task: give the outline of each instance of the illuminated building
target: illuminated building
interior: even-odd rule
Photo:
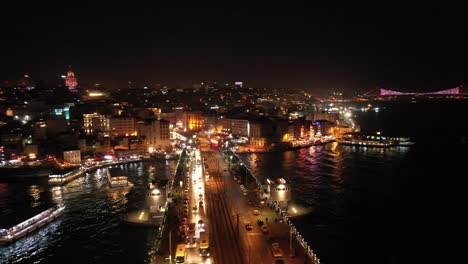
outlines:
[[[53,114],[56,116],[62,116],[67,120],[71,119],[70,118],[70,107],[68,106],[63,106],[65,107],[55,108],[53,110]]]
[[[203,125],[204,121],[201,113],[199,112],[185,112],[185,118],[186,122],[185,126],[189,131],[199,130],[203,129]]]
[[[131,117],[112,117],[110,120],[110,127],[111,135],[112,137],[121,136],[137,136],[135,124],[135,119]]]
[[[64,151],[63,153],[64,161],[68,163],[77,164],[81,164],[81,154],[80,150],[70,150],[68,151]]]
[[[83,114],[84,129],[86,134],[88,135],[92,135],[98,132],[105,132],[110,130],[109,118],[104,115],[94,113],[92,114]]]
[[[65,87],[66,85],[69,89],[70,90],[75,90],[77,86],[77,79],[74,73],[71,69],[71,65],[70,68],[67,73],[65,80]]]

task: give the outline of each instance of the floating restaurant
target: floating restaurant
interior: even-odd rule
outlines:
[[[128,178],[123,170],[118,168],[109,168],[107,171],[108,178],[110,187],[121,187],[128,186]]]

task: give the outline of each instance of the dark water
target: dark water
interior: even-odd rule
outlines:
[[[444,263],[455,255],[452,247],[448,254],[443,253],[444,246],[454,241],[448,237],[460,231],[454,226],[462,226],[463,218],[458,216],[463,200],[468,152],[467,144],[463,142],[462,136],[468,135],[464,118],[468,116],[467,103],[458,105],[430,104],[419,105],[398,103],[385,105],[385,109],[378,113],[370,112],[358,114],[362,129],[368,132],[382,130],[391,135],[410,136],[419,143],[411,148],[400,147],[387,149],[340,146],[334,144],[278,153],[242,154],[242,159],[261,180],[267,177],[284,177],[289,180],[293,193],[293,202],[311,208],[313,212],[294,220],[296,226],[319,256],[322,263],[412,263],[435,262]]]
[[[48,187],[47,181],[35,180],[16,182],[0,182],[0,198],[1,218],[5,219],[25,216],[29,210],[24,210],[62,202],[67,207],[62,217],[31,235],[27,236],[8,246],[0,246],[0,263],[142,263],[149,262],[148,253],[153,245],[158,234],[157,230],[128,228],[119,224],[118,215],[138,209],[144,206],[147,185],[153,179],[167,179],[173,177],[176,164],[173,160],[168,162],[126,164],[121,166],[128,174],[129,180],[134,186],[121,188],[109,188],[107,180],[100,171],[91,174],[76,180],[62,187]]]

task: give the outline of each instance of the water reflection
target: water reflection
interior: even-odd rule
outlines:
[[[342,146],[335,143],[279,153],[272,153],[240,154],[241,159],[260,180],[264,181],[266,176],[271,178],[284,177],[289,181],[292,194],[292,203],[299,208],[302,207],[307,214],[292,221],[322,258],[337,263],[342,263],[336,257],[343,248],[337,248],[336,241],[345,241],[345,227],[353,225],[356,218],[366,218],[367,208],[363,205],[372,204],[378,208],[381,195],[388,198],[394,190],[394,175],[398,175],[406,158],[408,150],[399,148],[361,148],[350,146]],[[367,197],[368,193],[374,193],[370,200],[361,200],[361,196]],[[368,214],[372,215],[375,210],[370,210]]]
[[[29,189],[29,194],[31,199],[32,197],[31,206],[32,207],[36,207],[40,205],[40,201],[39,201],[41,197],[41,190],[40,186],[36,185],[31,185]]]
[[[153,178],[162,179],[172,178],[175,170],[176,162],[171,160],[167,166],[164,161],[144,164],[139,163],[124,165],[123,170],[128,173],[128,179],[134,186],[127,187],[109,188],[104,168],[88,174],[86,174],[63,186],[48,186],[47,181],[36,180],[29,182],[0,183],[0,202],[2,219],[23,213],[39,203],[43,204],[62,203],[66,206],[63,216],[58,220],[36,232],[5,247],[0,247],[0,263],[25,262],[29,263],[40,262],[48,263],[53,262],[60,262],[65,263],[70,261],[70,255],[79,248],[80,254],[73,254],[73,262],[88,263],[104,263],[115,262],[140,263],[149,261],[148,253],[157,237],[157,229],[153,230],[128,228],[120,225],[118,215],[141,207],[145,203],[147,183]],[[152,174],[148,173],[152,166]]]

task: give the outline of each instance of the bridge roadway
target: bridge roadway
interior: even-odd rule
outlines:
[[[233,262],[236,263],[243,263],[268,264],[273,263],[279,258],[274,258],[271,251],[271,241],[279,243],[284,253],[281,259],[286,263],[292,264],[313,263],[317,263],[310,258],[305,256],[304,250],[297,250],[295,258],[289,258],[289,229],[286,224],[273,221],[277,214],[269,208],[261,209],[255,206],[255,191],[253,186],[246,186],[249,191],[248,195],[244,196],[240,189],[238,184],[232,180],[232,177],[228,171],[228,166],[217,151],[214,151],[206,146],[201,145],[202,156],[208,164],[209,172],[211,177],[207,184],[207,191],[211,192],[212,198],[208,197],[207,201],[212,200],[219,204],[210,208],[216,208],[211,215],[209,214],[210,221],[220,221],[218,210],[222,212],[223,218],[229,226],[225,226],[220,230],[214,230],[221,236],[215,239],[216,252],[216,256],[221,256],[239,254],[235,252],[240,252],[243,262]],[[269,231],[266,235],[263,233],[257,223],[257,219],[262,219],[268,227]],[[215,258],[215,263],[231,263],[222,258]],[[250,231],[246,230],[245,224],[251,223],[253,229]],[[256,216],[252,212],[257,208],[260,214]],[[300,249],[296,242],[292,242],[295,249]],[[215,222],[213,228],[219,228],[219,222]],[[217,190],[218,195],[212,193]],[[218,208],[224,204],[224,208]],[[224,243],[227,240],[229,244]]]
[[[211,247],[214,252],[214,263],[238,264],[245,263],[243,251],[240,246],[234,223],[234,216],[229,202],[226,196],[224,182],[220,175],[218,166],[212,159],[208,157],[208,170],[210,177],[205,182],[208,207],[208,217],[211,224],[211,235],[212,239]]]

